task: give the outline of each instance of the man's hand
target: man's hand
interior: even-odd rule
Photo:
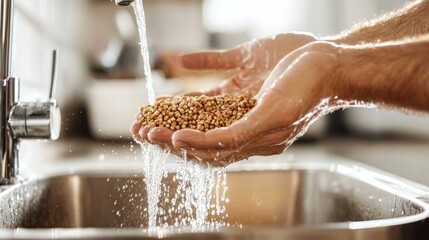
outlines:
[[[174,132],[164,128],[140,129],[139,137],[164,147],[169,147],[176,155],[181,155],[180,149],[184,149],[189,159],[206,163],[217,166],[223,166],[256,155],[270,155],[282,153],[292,142],[296,138],[305,132],[307,126],[317,117],[329,111],[330,103],[329,98],[333,97],[330,87],[330,80],[336,68],[338,51],[334,45],[327,43],[312,43],[291,53],[280,61],[266,80],[256,96],[257,106],[243,118],[228,127],[216,129],[205,133],[193,130],[182,130]],[[133,132],[137,132],[137,126]]]
[[[236,72],[232,78],[224,81],[220,86],[207,92],[201,93],[193,93],[193,95],[197,95],[201,94],[213,96],[213,95],[228,94],[232,95],[239,94],[249,94],[254,95],[258,92],[264,81],[282,58],[291,52],[307,44],[316,40],[313,36],[302,33],[288,33],[286,34],[280,34],[273,37],[250,41],[230,50],[220,51],[210,51],[198,52],[182,55],[180,59],[182,67],[192,70],[203,70],[234,71]]]

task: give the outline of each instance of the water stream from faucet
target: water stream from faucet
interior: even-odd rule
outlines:
[[[137,0],[132,4],[136,17],[138,28],[140,42],[141,50],[141,54],[143,59],[144,67],[144,73],[146,81],[146,86],[148,94],[148,99],[150,104],[154,104],[156,99],[155,96],[155,91],[153,85],[153,78],[151,70],[148,45],[147,36],[144,8],[143,9],[143,4],[141,0]]]
[[[150,231],[155,230],[157,223],[157,217],[159,208],[158,205],[161,192],[161,183],[165,169],[165,162],[169,154],[169,151],[165,151],[155,146],[148,143],[141,143],[142,154],[143,158],[143,167],[144,179],[146,186],[148,205],[147,209],[148,213],[148,230]],[[155,91],[153,85],[153,80],[150,63],[145,18],[143,4],[142,0],[137,0],[132,4],[136,17],[138,28],[141,50],[144,66],[144,73],[146,82],[146,86],[148,94],[148,100],[150,104],[154,104],[156,100],[155,95]]]
[[[148,232],[156,231],[158,226],[167,227],[189,227],[193,230],[216,229],[226,226],[225,221],[226,214],[224,205],[229,201],[226,197],[226,174],[224,168],[206,168],[191,162],[186,161],[186,154],[179,162],[175,179],[178,183],[178,188],[175,194],[164,191],[161,191],[166,188],[162,184],[162,179],[166,172],[166,159],[168,158],[170,151],[161,149],[148,143],[140,143],[142,149],[144,181],[146,185],[148,204]],[[137,0],[132,4],[136,16],[139,33],[141,49],[144,65],[144,72],[147,83],[146,86],[148,93],[149,103],[154,104],[156,100],[149,58],[144,9],[142,0]],[[165,199],[171,198],[170,203],[165,210],[160,205],[159,201],[161,196]],[[169,226],[162,222],[167,220],[174,217],[174,226]],[[181,216],[180,220],[177,216]]]

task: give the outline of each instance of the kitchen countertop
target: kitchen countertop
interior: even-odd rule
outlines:
[[[335,138],[321,141],[307,142],[294,144],[284,154],[274,157],[286,161],[296,161],[314,159],[324,160],[341,159],[347,158],[356,161],[361,162],[422,184],[429,186],[429,140],[377,140],[353,138]],[[130,166],[136,169],[141,168],[141,159],[140,146],[132,141],[126,141],[113,143],[83,139],[71,139],[54,142],[22,142],[21,147],[21,153],[20,172],[23,177],[39,175],[71,172],[88,168],[101,170],[118,167]],[[169,161],[175,161],[178,159],[170,155]],[[259,159],[264,157],[254,157]]]
[[[328,141],[325,146],[332,155],[340,156],[367,164],[385,171],[425,185],[429,187],[429,140],[425,139],[402,139],[388,140],[366,139],[339,139]]]

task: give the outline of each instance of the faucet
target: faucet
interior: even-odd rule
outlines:
[[[0,186],[12,184],[17,181],[19,162],[19,143],[25,139],[43,139],[56,140],[59,136],[61,125],[61,116],[59,107],[54,97],[56,81],[57,63],[57,50],[53,51],[53,58],[50,93],[47,101],[23,102],[19,102],[19,79],[11,75],[12,53],[13,16],[14,8],[14,0],[1,0],[0,11],[0,82],[1,80],[0,100]],[[118,6],[128,6],[136,0],[114,0]]]
[[[13,16],[14,8],[14,0],[1,0],[0,11],[0,42],[0,82],[1,80],[0,102],[0,185],[5,185],[12,184],[17,181],[19,158],[19,153],[18,149],[20,141],[27,139],[45,139],[56,140],[59,136],[61,121],[60,111],[57,103],[54,97],[57,67],[57,52],[54,50],[49,100],[45,101],[23,102],[19,102],[19,79],[11,75],[12,53]]]
[[[134,2],[136,0],[115,0],[115,3],[119,6],[128,6]]]

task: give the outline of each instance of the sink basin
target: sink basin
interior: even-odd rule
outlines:
[[[174,239],[333,239],[429,239],[429,223],[425,220],[429,215],[429,210],[426,199],[427,189],[368,167],[351,162],[318,161],[290,162],[262,162],[237,164],[228,170],[227,196],[230,200],[225,205],[228,216],[225,221],[232,225],[220,229],[197,232],[179,228],[159,229],[155,231],[146,232],[147,220],[145,186],[141,174],[131,171],[83,172],[31,179],[3,190],[0,194],[0,239],[157,239],[161,238]],[[163,181],[170,191],[176,191],[177,185],[172,179],[175,174],[171,172]],[[172,225],[171,220],[178,216],[169,216],[164,222]],[[165,200],[161,198],[160,207],[168,208]]]

